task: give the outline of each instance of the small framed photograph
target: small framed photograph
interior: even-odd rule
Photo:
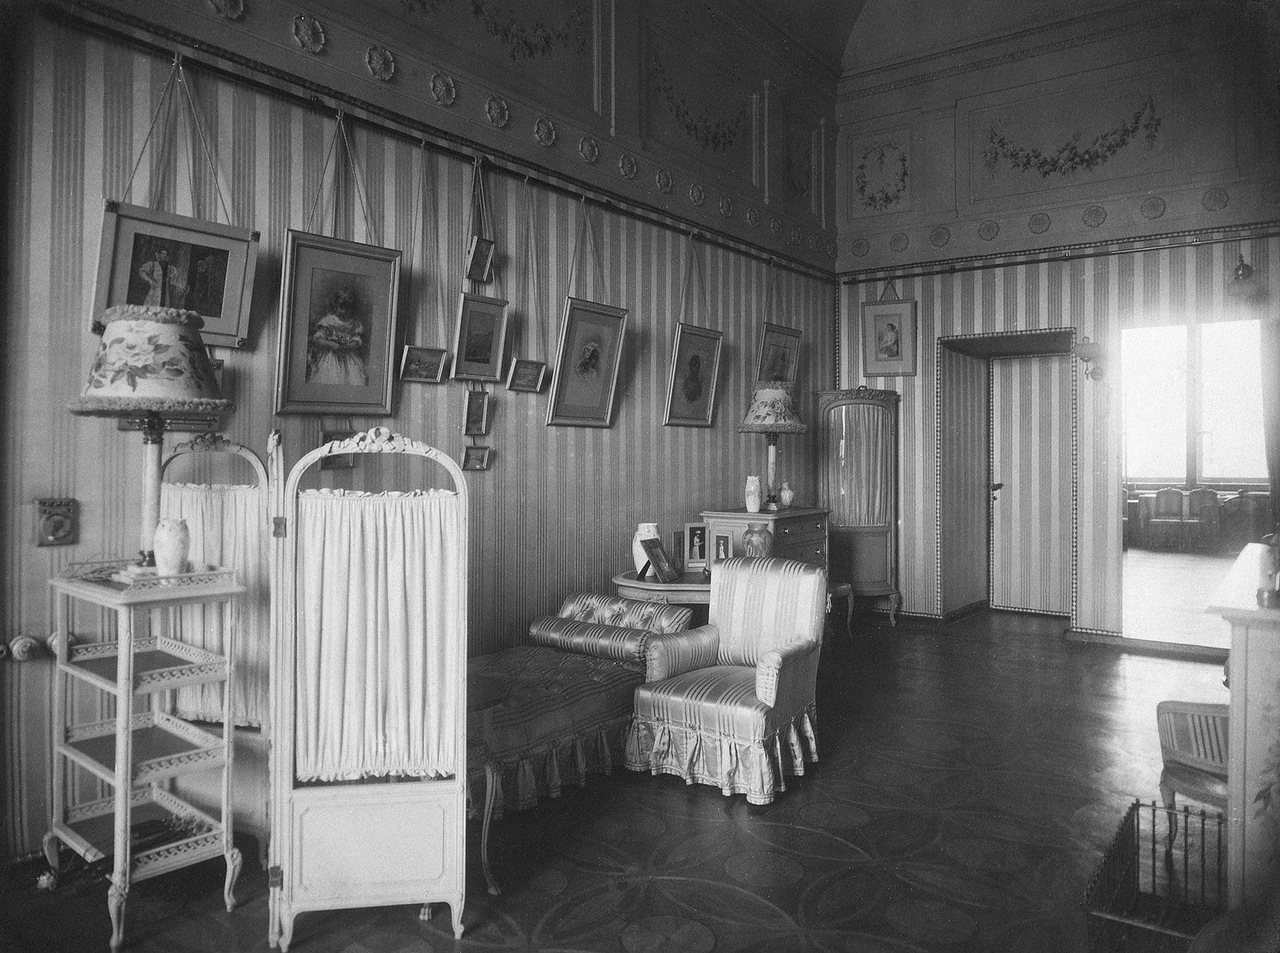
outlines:
[[[672,532],[672,545],[670,554],[670,558],[673,566],[678,573],[682,574],[684,570],[685,541],[685,534],[684,530],[676,530]]]
[[[714,546],[711,557],[712,565],[726,559],[731,558],[734,554],[733,538],[731,534],[714,534]]]
[[[473,234],[468,245],[466,264],[466,278],[474,282],[485,283],[489,281],[495,246],[495,241]]]
[[[206,344],[241,348],[247,344],[249,316],[260,233],[108,200],[105,205],[92,319],[94,333],[102,333],[101,318],[108,307],[127,304],[166,306],[196,311],[203,320],[201,335]]]
[[[684,533],[685,540],[684,563],[686,569],[690,570],[707,567],[708,563],[707,528],[706,524],[700,523],[686,523]]]
[[[645,538],[640,541],[645,553],[649,560],[650,571],[655,575],[660,582],[667,583],[674,582],[681,574],[672,565],[660,540],[656,538]]]
[[[495,382],[501,381],[508,323],[507,301],[464,292],[460,296],[452,378],[456,379]]]
[[[464,449],[462,467],[464,471],[471,470],[475,471],[488,470],[491,464],[493,448],[481,446],[471,446]]]
[[[676,329],[669,375],[664,425],[711,427],[722,339],[722,332],[680,322]]]
[[[547,425],[610,427],[628,310],[568,296],[566,300],[548,409]]]
[[[485,436],[489,431],[492,400],[489,394],[483,391],[475,390],[466,392],[465,398],[464,423],[464,435],[469,436]]]
[[[547,363],[539,361],[526,359],[515,359],[512,363],[507,382],[508,390],[525,392],[538,393],[543,389],[547,374]]]
[[[788,381],[795,384],[797,378],[801,333],[798,329],[794,329],[766,322],[763,327],[760,339],[756,381]]]
[[[406,345],[403,350],[400,371],[400,380],[437,384],[443,382],[447,361],[448,352],[442,349]]]
[[[913,299],[862,303],[863,372],[866,377],[889,376],[916,376],[916,303]]]
[[[355,454],[340,454],[322,457],[318,465],[320,470],[353,469],[355,465]],[[349,439],[355,435],[355,431],[349,430],[327,430],[321,432],[321,445],[337,440]]]
[[[394,250],[289,229],[284,253],[280,332],[277,357],[276,414],[391,415],[394,356],[399,350],[397,312],[401,252]]]

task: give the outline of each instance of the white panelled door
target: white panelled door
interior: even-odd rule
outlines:
[[[991,361],[991,485],[1004,484],[991,495],[991,607],[1069,615],[1071,594],[1072,470],[1071,447],[1073,362],[1067,355],[998,359]]]

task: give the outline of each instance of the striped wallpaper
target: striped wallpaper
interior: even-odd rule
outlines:
[[[842,286],[839,379],[841,387],[871,386],[897,389],[902,393],[900,510],[902,522],[899,568],[904,612],[936,617],[943,615],[942,566],[952,564],[943,547],[947,532],[939,532],[940,477],[939,426],[962,426],[951,407],[943,419],[938,418],[939,337],[1057,328],[1072,329],[1103,344],[1104,379],[1077,381],[1077,450],[1075,475],[1079,514],[1074,546],[1077,554],[1071,624],[1079,630],[1118,634],[1122,632],[1120,515],[1117,488],[1121,482],[1121,423],[1117,367],[1107,367],[1107,355],[1118,354],[1120,328],[1146,324],[1222,320],[1252,316],[1275,320],[1280,312],[1280,297],[1274,293],[1259,305],[1243,305],[1225,294],[1239,253],[1254,266],[1256,279],[1266,288],[1280,280],[1280,237],[1265,237],[1259,227],[1257,236],[1216,240],[1214,235],[1181,247],[1173,240],[1152,240],[1153,247],[1141,251],[1029,263],[997,260],[977,270],[919,276],[906,272],[859,276]],[[910,378],[866,378],[861,374],[860,305],[880,299],[890,278],[897,297],[918,301],[918,373]],[[1069,470],[1058,464],[1055,477],[1060,493],[1069,494]]]
[[[834,282],[809,277],[733,251],[696,242],[709,305],[691,305],[687,319],[725,332],[715,423],[710,429],[662,426],[670,356],[690,236],[589,204],[600,255],[601,287],[590,261],[580,263],[574,288],[568,283],[581,204],[573,195],[501,174],[486,179],[494,215],[497,279],[482,290],[509,299],[518,331],[517,355],[548,360],[566,292],[628,308],[628,338],[611,429],[546,427],[547,396],[489,388],[497,403],[487,444],[496,450],[491,471],[467,473],[471,495],[471,654],[519,642],[532,616],[554,610],[571,590],[612,591],[611,575],[629,567],[630,539],[638,521],[656,521],[665,536],[704,509],[740,505],[744,477],[765,469],[765,440],[736,431],[750,395],[758,333],[766,319],[803,330],[800,388],[807,393],[830,386]],[[78,391],[98,341],[88,332],[103,198],[121,198],[170,68],[168,62],[113,41],[41,21],[13,74],[9,177],[7,329],[3,383],[5,464],[2,565],[5,636],[48,634],[51,614],[45,580],[72,560],[125,553],[135,546],[140,438],[101,419],[73,417],[63,408]],[[471,162],[360,126],[350,127],[368,218],[350,180],[323,167],[335,119],[276,96],[187,70],[204,129],[215,149],[231,222],[263,233],[247,349],[213,349],[225,361],[228,390],[237,404],[227,435],[263,454],[270,430],[280,427],[288,466],[319,441],[320,431],[382,424],[461,456],[464,386],[398,385],[396,413],[389,418],[273,417],[278,288],[286,230],[306,227],[314,200],[322,196],[311,229],[401,248],[407,284],[401,307],[408,342],[451,349],[468,226]],[[4,666],[5,820],[8,853],[32,848],[47,824],[49,663]],[[214,179],[191,146],[191,128],[177,123],[168,154],[148,149],[130,199],[180,213],[222,218]],[[81,544],[64,548],[35,548],[32,500],[47,495],[81,500]],[[779,472],[806,502],[816,498],[811,436],[796,436],[779,446]],[[525,221],[533,200],[538,295],[534,299],[526,257]],[[340,472],[361,487],[371,469]]]
[[[945,616],[989,601],[989,561],[974,558],[974,541],[987,535],[989,524],[990,429],[989,424],[991,361],[973,357],[944,346],[939,349],[940,383],[938,409],[940,471],[951,477],[940,485],[940,560],[941,614]]]

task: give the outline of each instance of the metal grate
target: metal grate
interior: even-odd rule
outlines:
[[[1226,910],[1225,853],[1225,822],[1222,815],[1167,807],[1135,800],[1130,806],[1087,891],[1089,951],[1127,951],[1131,953],[1180,953],[1209,921]]]

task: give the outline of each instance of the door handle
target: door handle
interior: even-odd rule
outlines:
[[[998,493],[1005,485],[1001,482],[991,484],[992,497],[992,501],[998,501]]]

